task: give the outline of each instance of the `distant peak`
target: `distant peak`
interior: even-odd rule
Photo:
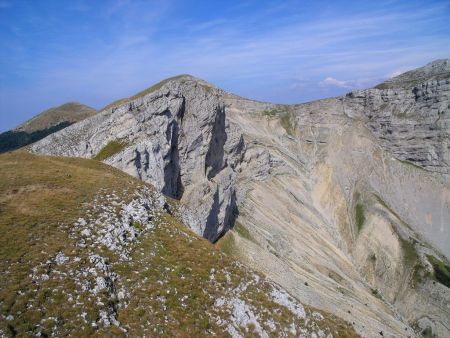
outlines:
[[[429,63],[424,66],[408,71],[393,77],[390,79],[380,84],[374,88],[379,89],[409,88],[413,87],[421,83],[428,81],[435,80],[437,81],[445,79],[450,78],[450,59],[439,59]]]
[[[67,102],[59,106],[50,108],[38,114],[15,128],[15,130],[30,132],[47,129],[62,122],[75,123],[96,113],[96,109],[80,103],[78,102]]]

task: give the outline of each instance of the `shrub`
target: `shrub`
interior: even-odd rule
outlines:
[[[450,288],[450,266],[446,265],[445,263],[433,256],[429,255],[427,255],[427,257],[429,261],[432,265],[434,270],[434,275],[437,281],[449,288]]]
[[[362,204],[361,203],[357,203],[355,209],[355,219],[358,232],[360,232],[364,223],[365,223],[365,219],[364,208]]]

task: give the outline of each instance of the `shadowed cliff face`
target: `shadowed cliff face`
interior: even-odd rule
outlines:
[[[448,265],[450,224],[449,137],[449,78],[433,79],[407,88],[372,89],[350,93],[344,97],[328,99],[297,105],[278,105],[242,99],[189,76],[183,76],[165,82],[121,105],[109,108],[90,118],[50,136],[32,146],[32,152],[92,158],[115,141],[121,144],[104,161],[153,185],[164,194],[180,200],[180,216],[188,227],[213,242],[229,231],[218,243],[225,241],[232,254],[263,272],[300,299],[352,322],[362,335],[367,336],[414,336],[412,325],[418,331],[427,330],[444,337],[450,333],[446,324],[450,302],[449,289],[435,278],[435,269],[429,257]]]

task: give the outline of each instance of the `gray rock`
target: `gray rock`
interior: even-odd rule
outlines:
[[[235,211],[236,195],[234,183],[236,169],[241,162],[245,152],[245,144],[238,126],[230,124],[225,118],[225,105],[221,95],[221,91],[200,80],[185,76],[168,82],[159,89],[120,106],[107,109],[92,117],[51,136],[32,146],[32,151],[51,155],[74,156],[92,158],[111,142],[118,140],[127,146],[119,152],[111,155],[105,162],[154,185],[160,191],[170,197],[179,199],[185,211],[183,219],[190,228],[213,242],[232,225]]]
[[[431,171],[442,173],[448,178],[450,174],[450,73],[448,78],[438,81],[428,81],[408,89],[399,88],[382,90],[374,89],[352,92],[341,99],[346,114],[352,118],[362,120],[377,138],[381,145],[400,160],[407,161]]]

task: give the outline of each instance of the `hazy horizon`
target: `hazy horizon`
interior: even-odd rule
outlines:
[[[370,87],[392,76],[438,59],[450,57],[450,2],[441,0],[428,2],[412,1],[383,1],[372,3],[353,1],[316,2],[294,1],[273,4],[269,1],[244,1],[231,5],[227,2],[185,1],[127,1],[113,0],[92,3],[88,1],[73,1],[67,4],[57,1],[45,1],[33,2],[0,0],[0,45],[2,52],[0,59],[0,132],[10,129],[42,111],[69,101],[77,101],[98,109],[117,99],[129,96],[165,78],[178,74],[191,74],[236,94],[258,100],[280,103],[299,103],[327,97],[341,95],[352,90]]]

